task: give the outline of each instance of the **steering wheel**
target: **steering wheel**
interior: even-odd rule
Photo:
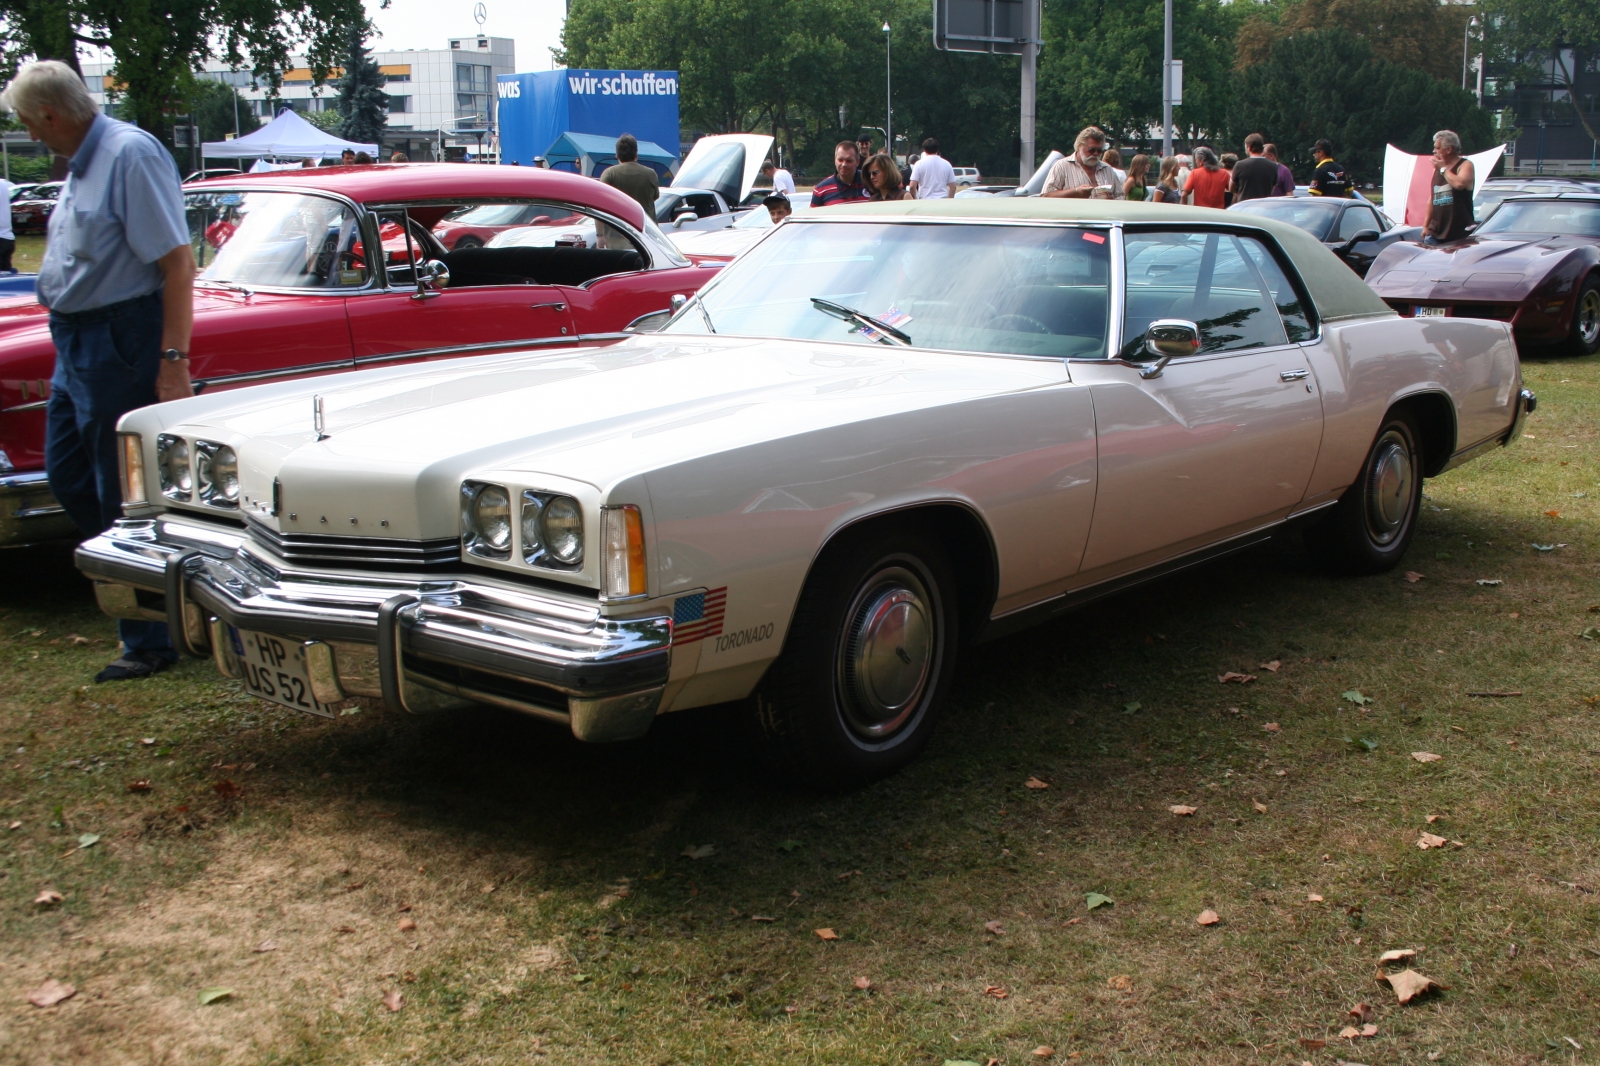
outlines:
[[[1027,315],[1016,313],[1009,313],[996,316],[990,319],[988,324],[991,328],[1002,329],[1008,328],[998,324],[1010,320],[1014,320],[1032,328],[1020,329],[1011,329],[1010,331],[1053,335],[1054,331],[1038,320]]]

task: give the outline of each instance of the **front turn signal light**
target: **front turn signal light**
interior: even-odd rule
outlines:
[[[634,505],[622,505],[602,509],[603,581],[607,597],[617,599],[644,595],[647,591],[644,543],[640,509]]]
[[[143,505],[148,503],[146,491],[141,436],[136,433],[121,433],[119,437],[120,447],[120,470],[122,486],[122,497],[124,505]]]

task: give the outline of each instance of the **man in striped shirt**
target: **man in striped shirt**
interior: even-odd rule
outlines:
[[[860,173],[860,159],[855,142],[846,140],[838,143],[835,152],[835,173],[824,179],[814,187],[810,206],[816,208],[845,203],[865,201],[870,198],[870,191],[865,184]]]

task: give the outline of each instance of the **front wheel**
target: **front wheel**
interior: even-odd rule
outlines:
[[[1569,339],[1569,347],[1573,355],[1588,356],[1600,350],[1600,277],[1590,276],[1581,286],[1574,307],[1573,322]]]
[[[819,559],[799,601],[782,654],[760,686],[756,698],[761,729],[777,762],[794,780],[825,787],[854,786],[891,774],[910,762],[925,745],[953,674],[957,643],[955,585],[942,547],[932,540],[899,526],[850,537],[843,545],[831,546]]]
[[[1357,478],[1327,516],[1304,534],[1308,546],[1324,565],[1336,572],[1348,574],[1374,574],[1392,569],[1405,553],[1415,533],[1423,480],[1419,433],[1408,415],[1392,411],[1381,427]]]

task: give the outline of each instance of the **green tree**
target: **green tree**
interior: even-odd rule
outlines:
[[[338,136],[344,123],[344,118],[338,111],[331,110],[296,112],[306,121],[320,130]]]
[[[199,126],[202,141],[222,141],[229,134],[246,135],[260,128],[261,124],[250,102],[242,98],[232,87],[211,79],[195,79],[190,104],[195,123]]]
[[[1235,66],[1241,70],[1267,59],[1273,44],[1281,38],[1318,30],[1339,28],[1365,40],[1377,57],[1399,65],[1421,70],[1438,79],[1459,83],[1464,29],[1475,8],[1461,4],[1442,4],[1437,0],[1261,0],[1246,7],[1235,50]]]
[[[1231,117],[1230,141],[1241,141],[1249,132],[1258,132],[1280,145],[1280,159],[1304,178],[1314,165],[1308,148],[1320,137],[1332,140],[1336,155],[1357,182],[1376,181],[1381,172],[1384,145],[1389,142],[1411,153],[1429,153],[1434,132],[1445,127],[1459,132],[1466,152],[1480,151],[1493,144],[1493,123],[1488,113],[1477,107],[1474,95],[1452,84],[1374,56],[1370,44],[1340,28],[1287,36],[1274,43],[1266,60],[1248,68],[1236,77],[1237,94]]]
[[[386,81],[367,47],[367,38],[371,31],[371,24],[363,19],[359,24],[353,24],[346,29],[346,49],[342,76],[339,81],[338,111],[343,120],[338,131],[343,138],[360,143],[380,143],[387,121],[388,96],[385,90]]]
[[[1564,51],[1568,49],[1585,52],[1592,58],[1600,48],[1600,4],[1593,0],[1483,0],[1483,7],[1491,29],[1485,38],[1504,58],[1514,63],[1553,63],[1558,81],[1566,89],[1573,112],[1591,139],[1600,140],[1600,135],[1580,104],[1575,84],[1575,55]]]

